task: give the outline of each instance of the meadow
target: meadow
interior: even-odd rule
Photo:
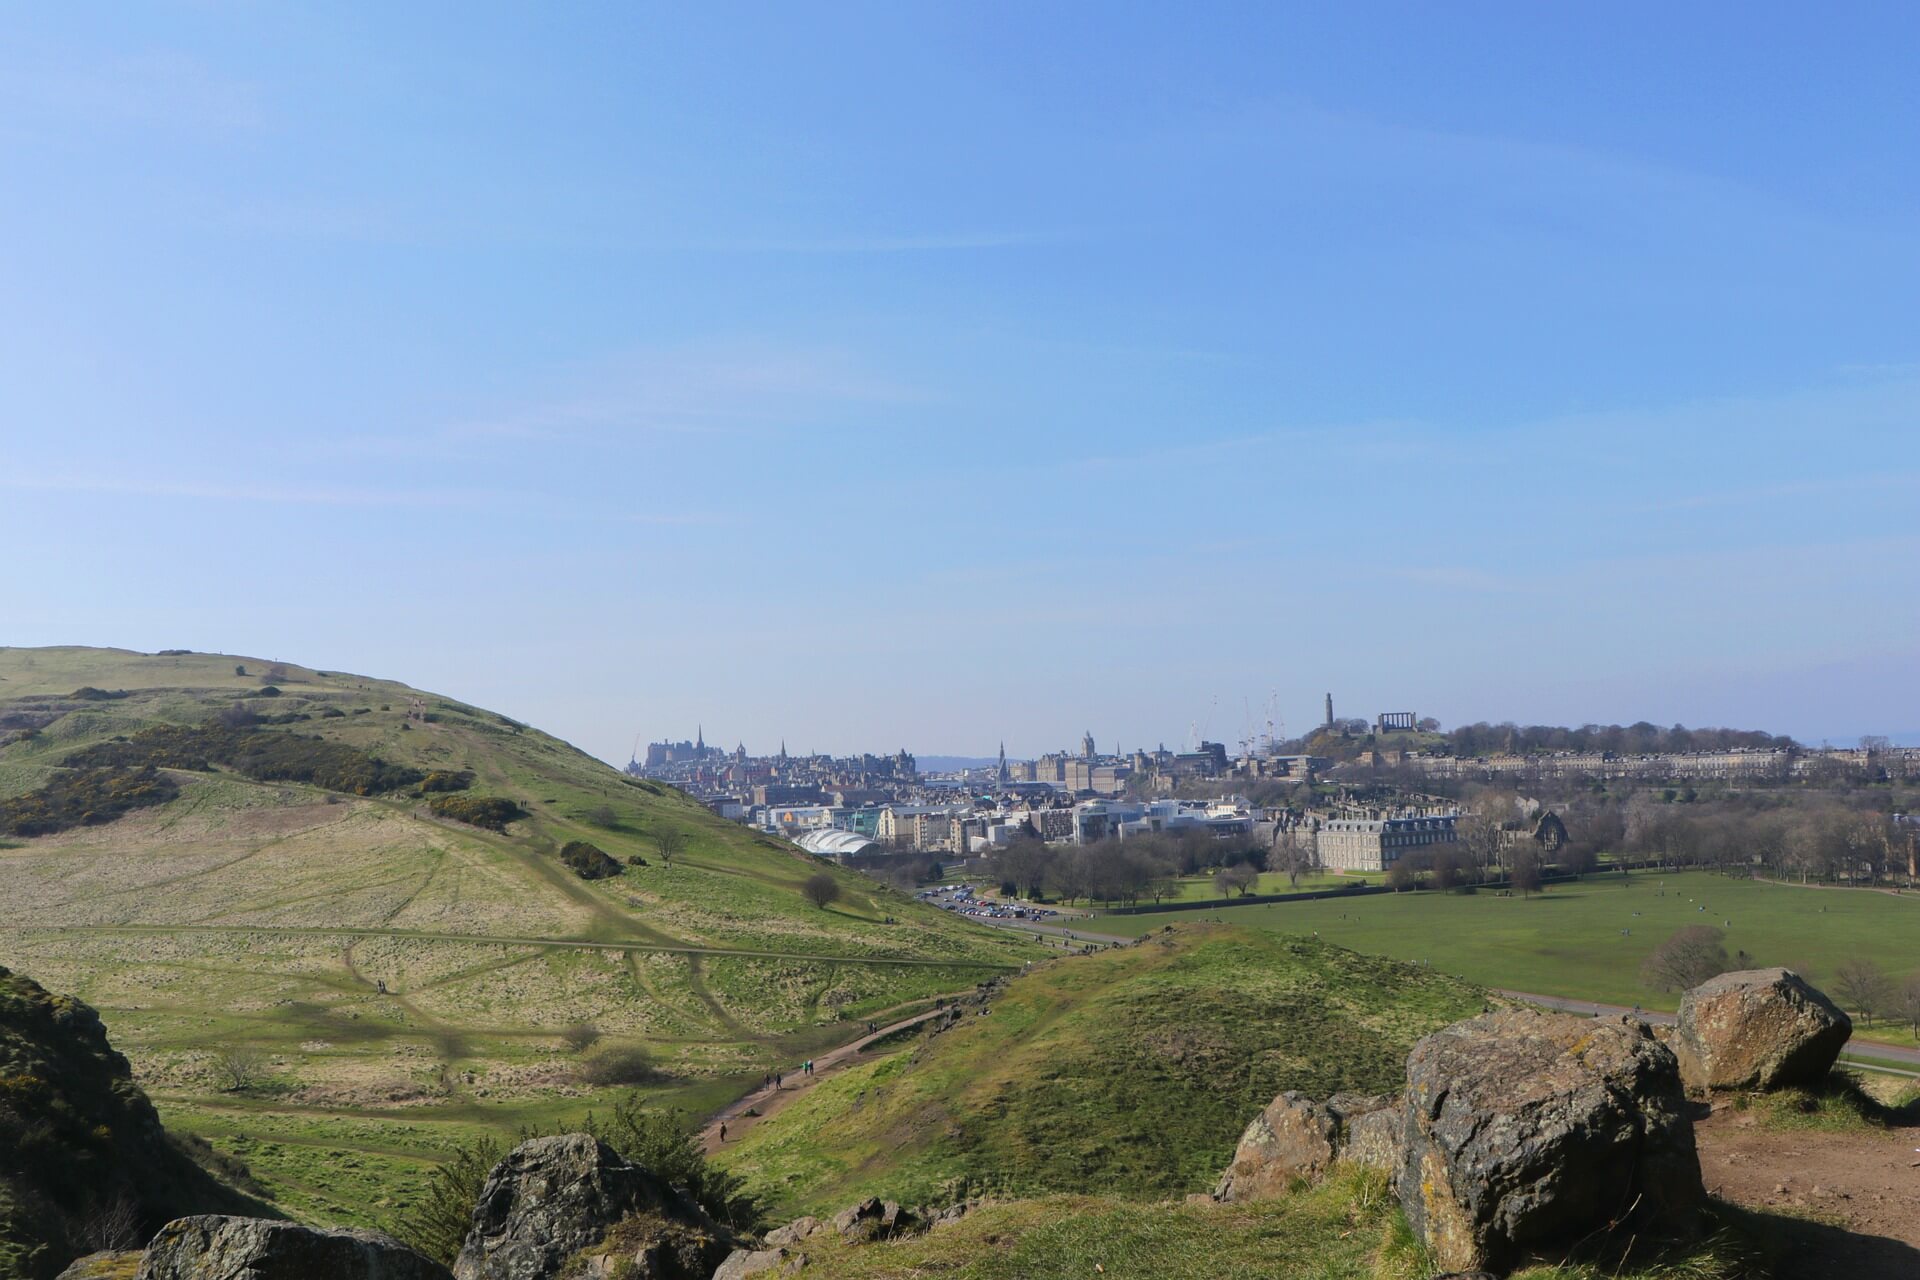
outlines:
[[[1831,981],[1841,962],[1854,955],[1870,955],[1894,976],[1920,969],[1920,895],[1788,886],[1701,872],[1635,872],[1626,877],[1613,872],[1559,885],[1532,897],[1426,891],[1221,908],[1204,917],[1281,933],[1313,935],[1364,952],[1395,957],[1493,987],[1667,1010],[1677,1007],[1678,993],[1650,989],[1639,980],[1640,965],[1653,948],[1683,926],[1705,924],[1724,929],[1729,955],[1744,949],[1761,965],[1786,965],[1818,984]],[[1101,917],[1087,929],[1136,937],[1197,915],[1193,912]],[[1872,1036],[1911,1044],[1904,1029],[1875,1021]]]

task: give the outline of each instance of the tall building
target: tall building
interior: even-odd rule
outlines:
[[[1082,757],[1090,762],[1096,756],[1096,749],[1095,742],[1089,730],[1083,734],[1082,747]]]
[[[1325,696],[1325,719],[1324,723],[1326,728],[1332,729],[1334,725],[1334,716],[1332,700],[1330,691]]]

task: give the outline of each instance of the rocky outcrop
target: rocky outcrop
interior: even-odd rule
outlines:
[[[748,1280],[752,1277],[790,1276],[802,1270],[807,1264],[806,1256],[786,1247],[774,1247],[757,1250],[736,1249],[713,1275],[712,1280]]]
[[[97,1251],[77,1259],[58,1275],[55,1280],[133,1280],[144,1255],[140,1250]]]
[[[694,1205],[647,1170],[633,1164],[588,1134],[574,1134],[530,1140],[519,1145],[489,1174],[474,1210],[473,1224],[452,1269],[457,1280],[552,1280],[565,1274],[588,1276],[622,1274],[637,1280],[706,1280],[732,1249],[733,1240]]]
[[[448,1280],[447,1268],[416,1253],[394,1239],[373,1231],[316,1229],[274,1220],[220,1216],[182,1217],[165,1225],[149,1244],[137,1273],[137,1280],[315,1280]]]
[[[826,1228],[818,1219],[811,1216],[804,1216],[769,1232],[764,1236],[765,1244],[775,1247],[795,1245],[808,1236]]]
[[[1321,1102],[1290,1090],[1279,1095],[1247,1126],[1232,1161],[1215,1188],[1213,1198],[1222,1201],[1260,1200],[1283,1194],[1298,1180],[1318,1181],[1338,1159],[1347,1159],[1389,1170],[1398,1164],[1400,1118],[1390,1097],[1340,1094]]]
[[[1443,1268],[1502,1270],[1531,1255],[1565,1247],[1617,1223],[1670,1234],[1690,1233],[1705,1197],[1676,1059],[1636,1018],[1604,1021],[1525,1010],[1491,1013],[1456,1024],[1419,1042],[1409,1057],[1403,1153],[1395,1188],[1410,1225]]]
[[[1820,1083],[1831,1070],[1852,1029],[1851,1019],[1822,993],[1785,968],[1771,968],[1725,973],[1687,991],[1682,998],[1673,1042],[1685,1085],[1698,1090],[1745,1088],[1769,1089]]]
[[[837,1214],[832,1225],[844,1240],[858,1244],[922,1233],[929,1227],[921,1214],[892,1201],[870,1198]]]
[[[97,1011],[74,997],[50,993],[29,978],[0,967],[0,1274],[31,1280],[50,1280],[84,1251],[75,1241],[90,1240],[94,1249],[124,1249],[147,1239],[167,1221],[192,1214],[268,1212],[268,1208],[230,1189],[208,1174],[166,1133],[148,1097],[133,1080],[127,1060],[112,1047]]]

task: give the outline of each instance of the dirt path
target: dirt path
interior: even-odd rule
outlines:
[[[1788,1259],[1783,1277],[1847,1276],[1849,1280],[1913,1280],[1920,1268],[1920,1126],[1865,1133],[1765,1128],[1755,1114],[1721,1107],[1694,1127],[1704,1182],[1711,1193],[1749,1208],[1790,1214],[1844,1226],[1847,1233],[1819,1231],[1800,1251],[1811,1256]]]
[[[802,1075],[798,1065],[786,1072],[781,1086],[768,1086],[751,1092],[714,1115],[700,1132],[699,1140],[705,1153],[711,1156],[721,1148],[720,1129],[725,1125],[730,1142],[760,1121],[776,1113],[820,1080],[852,1064],[866,1047],[899,1031],[947,1014],[949,1009],[935,1008],[886,1025],[845,1045],[816,1057],[813,1076]],[[745,1114],[750,1108],[759,1114],[752,1116]]]
[[[488,935],[344,926],[200,925],[12,925],[0,925],[0,933],[50,934],[54,933],[156,935],[207,933],[263,935],[374,937],[493,946],[518,946],[717,957],[741,957],[884,967],[921,967],[1015,971],[1022,966],[1001,962],[932,958],[817,954],[629,941],[616,941],[512,935]]]

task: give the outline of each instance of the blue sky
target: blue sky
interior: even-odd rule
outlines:
[[[1105,746],[1234,736],[1271,696],[1298,729],[1331,689],[1343,714],[1407,708],[1445,720],[1723,722],[1831,738],[1920,729],[1920,96],[1911,72],[1920,8],[1859,6],[1217,5],[272,5],[206,2],[0,8],[0,642],[212,648],[395,677],[521,715],[614,760],[643,732],[802,748],[1038,753],[1092,730]]]

